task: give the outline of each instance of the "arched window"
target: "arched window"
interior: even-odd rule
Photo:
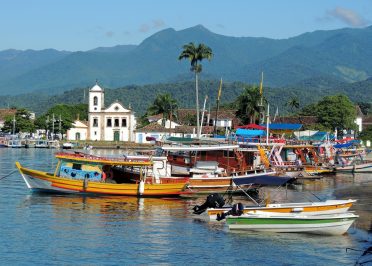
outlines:
[[[81,133],[77,132],[75,138],[76,136],[76,140],[80,140],[80,134]]]
[[[93,105],[97,106],[98,104],[98,97],[96,96],[94,96],[93,101]]]

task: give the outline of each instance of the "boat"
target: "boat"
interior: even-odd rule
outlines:
[[[336,149],[335,156],[335,163],[333,167],[336,172],[349,172],[356,173],[354,172],[365,173],[372,173],[372,160],[366,160],[366,149],[359,147],[359,141],[355,140],[343,144],[339,144],[333,145],[333,148]]]
[[[347,212],[356,201],[352,199],[342,200],[331,200],[312,202],[281,203],[267,203],[263,205],[260,204],[247,193],[250,187],[246,188],[248,184],[256,187],[267,186],[278,186],[280,187],[293,181],[293,178],[289,177],[268,176],[264,178],[256,177],[258,178],[242,179],[233,179],[233,181],[239,190],[243,191],[244,193],[255,205],[247,206],[242,206],[242,213],[257,212],[257,211],[264,212],[287,214],[304,214],[308,215],[323,214],[334,214]],[[219,204],[218,208],[212,204],[217,202],[223,202],[220,200],[208,200],[213,203],[209,205],[208,201],[201,206],[194,206],[194,214],[200,214],[205,213],[210,221],[221,220],[231,214],[232,206],[223,206],[224,202]]]
[[[34,147],[37,148],[49,148],[48,141],[46,140],[36,140],[34,144]]]
[[[25,146],[20,139],[9,139],[7,143],[7,147],[12,148],[24,148]]]
[[[243,230],[265,232],[276,232],[280,233],[284,232],[291,233],[308,233],[326,235],[341,235],[347,232],[347,231],[352,224],[359,216],[351,212],[319,215],[289,214],[284,214],[261,212],[251,212],[240,215],[242,216],[230,216],[226,218],[226,222],[230,230]]]
[[[74,146],[74,144],[70,142],[66,142],[62,144],[62,149],[72,149]]]
[[[45,172],[26,168],[16,161],[16,165],[28,188],[34,191],[44,192],[107,195],[146,196],[162,197],[165,196],[178,196],[185,193],[184,191],[188,180],[187,178],[179,179],[173,181],[165,180],[149,180],[146,176],[148,168],[152,166],[152,161],[148,160],[131,160],[124,158],[116,158],[95,156],[79,153],[66,153],[62,152],[55,155],[58,160],[58,163],[54,172]],[[123,175],[121,171],[116,170],[123,166],[139,171],[141,179],[134,182],[127,175]]]
[[[160,176],[166,178],[189,177],[189,183],[188,188],[194,193],[208,193],[220,191],[225,191],[232,186],[232,178],[248,178],[262,176],[275,175],[275,171],[262,165],[259,166],[254,163],[257,159],[254,155],[257,150],[241,151],[239,145],[227,143],[211,139],[198,139],[200,140],[190,139],[184,140],[181,138],[172,137],[158,147],[156,154],[151,160],[164,160],[160,165],[162,169],[168,169]]]

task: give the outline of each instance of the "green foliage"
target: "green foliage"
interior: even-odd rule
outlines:
[[[151,115],[162,114],[163,114],[162,124],[164,127],[165,123],[166,118],[167,119],[171,120],[175,115],[178,108],[177,102],[170,94],[166,93],[165,94],[161,94],[157,95],[157,96],[153,103],[148,109],[147,113]]]
[[[61,104],[57,104],[51,108],[44,114],[40,116],[35,120],[35,124],[38,128],[48,130],[53,130],[53,123],[55,132],[59,132],[59,128],[61,125],[61,133],[65,133],[71,127],[73,122],[79,117],[80,120],[84,121],[88,119],[88,105],[84,104],[71,105]],[[54,116],[54,122],[53,119],[53,114]]]
[[[183,50],[179,56],[178,59],[180,60],[184,59],[188,59],[190,61],[191,67],[191,71],[195,72],[196,73],[200,73],[202,70],[202,65],[198,63],[200,62],[204,59],[212,60],[213,54],[211,48],[203,44],[196,45],[192,42],[190,42],[190,43],[183,46]]]
[[[372,105],[371,103],[361,102],[357,102],[358,105],[361,110],[361,112],[365,115],[367,115],[372,112]]]
[[[301,113],[304,115],[313,115],[315,114],[322,128],[332,131],[337,128],[337,130],[350,129],[355,129],[356,127],[355,121],[356,117],[356,111],[355,106],[346,95],[339,95],[329,96],[325,97],[320,101],[316,104],[309,107],[303,109]],[[305,113],[308,109],[309,113]]]
[[[371,141],[372,141],[372,126],[369,126],[366,128],[361,132],[360,131],[359,137],[360,139],[364,141],[364,142],[368,140]]]
[[[237,101],[236,99],[237,110],[238,108],[236,115],[241,119],[244,124],[249,123],[256,123],[260,113],[260,103],[261,97],[260,92],[258,87],[252,87],[246,86],[242,94],[238,96]]]
[[[286,103],[285,105],[289,107],[290,107],[291,111],[291,113],[294,113],[294,109],[299,109],[300,107],[300,105],[299,100],[297,96],[292,96]]]
[[[30,112],[23,108],[22,109],[18,109],[15,115],[15,117],[11,116],[6,117],[2,131],[5,132],[13,133],[13,126],[15,126],[14,129],[14,133],[25,132],[33,132],[34,130],[34,124],[30,117],[31,116]],[[15,123],[13,123],[14,118],[15,119]]]

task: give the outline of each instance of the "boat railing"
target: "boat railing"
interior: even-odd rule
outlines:
[[[84,159],[88,160],[107,161],[127,162],[148,162],[152,161],[150,155],[150,157],[132,158],[127,158],[126,156],[122,157],[108,157],[92,155],[84,153],[79,152],[71,153],[61,152],[57,152],[55,155],[58,157],[62,157],[68,159]]]

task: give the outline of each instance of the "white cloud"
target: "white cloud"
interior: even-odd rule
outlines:
[[[139,31],[143,33],[150,32],[148,31],[160,29],[164,27],[166,25],[164,21],[161,19],[155,19],[151,21],[153,22],[141,24],[140,28],[139,26]]]
[[[368,24],[367,20],[362,17],[361,15],[350,9],[348,9],[340,7],[336,7],[335,9],[327,11],[328,18],[329,17],[330,17],[334,19],[337,19],[345,23],[350,26],[357,27],[362,27],[367,25]]]

